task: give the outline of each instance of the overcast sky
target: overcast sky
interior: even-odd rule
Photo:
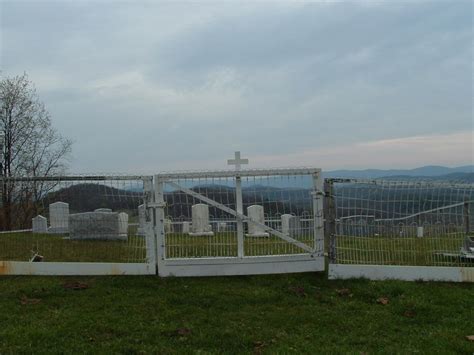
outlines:
[[[431,164],[452,166],[473,164],[472,1],[437,1],[265,2],[221,2],[0,1],[1,58],[0,65],[3,75],[15,75],[27,72],[51,114],[53,123],[63,135],[74,140],[71,172],[109,172],[142,173],[169,170],[224,168],[226,160],[237,150],[250,159],[252,167],[285,166],[313,166],[325,169],[407,168]]]

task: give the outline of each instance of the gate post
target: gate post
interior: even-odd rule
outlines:
[[[317,255],[324,255],[324,248],[325,244],[324,239],[324,225],[323,202],[324,197],[322,173],[320,172],[313,174],[313,224],[314,244],[313,248]]]
[[[243,259],[244,255],[244,233],[243,222],[239,215],[243,215],[242,189],[241,184],[241,178],[237,172],[235,181],[236,189],[236,201],[237,223],[237,237],[238,257]]]
[[[154,228],[155,224],[154,214],[154,210],[151,206],[153,205],[154,201],[153,178],[151,177],[144,180],[145,204],[145,227],[146,249],[146,253],[147,263],[151,265],[155,268],[155,274],[157,271],[156,243],[156,237]]]
[[[324,207],[325,223],[325,240],[329,242],[329,246],[328,250],[329,260],[332,264],[336,262],[336,254],[337,250],[336,245],[336,213],[334,195],[334,181],[331,179],[325,179],[324,185],[325,201]]]
[[[157,263],[158,269],[160,264],[166,257],[166,246],[164,224],[164,207],[165,203],[164,198],[164,181],[157,175],[155,175],[154,180],[154,208],[156,244],[156,249]]]

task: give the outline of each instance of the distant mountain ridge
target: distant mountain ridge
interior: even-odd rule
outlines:
[[[389,180],[410,181],[412,180],[415,181],[436,181],[445,182],[468,183],[474,183],[474,173],[463,173],[460,172],[456,173],[452,173],[444,175],[436,176],[412,176],[400,175],[386,176],[379,179]]]
[[[323,172],[324,177],[337,178],[354,178],[371,179],[396,176],[401,177],[431,177],[462,173],[474,173],[474,165],[468,165],[464,166],[450,168],[442,166],[427,166],[411,169],[391,169],[387,170],[379,169],[351,170],[338,170]]]

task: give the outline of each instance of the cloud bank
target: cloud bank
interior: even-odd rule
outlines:
[[[8,76],[27,71],[52,115],[54,123],[63,134],[75,140],[72,170],[92,172],[114,171],[135,173],[174,169],[222,168],[234,150],[240,150],[258,166],[311,165],[327,168],[354,168],[411,167],[428,164],[460,165],[473,163],[472,63],[472,2],[466,1],[269,3],[237,2],[130,2],[2,1],[1,6],[1,71]]]

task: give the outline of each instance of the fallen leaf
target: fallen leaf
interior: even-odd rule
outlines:
[[[74,282],[70,282],[66,283],[63,284],[63,288],[67,289],[78,290],[83,290],[88,288],[89,287],[86,283],[75,281]]]
[[[176,334],[180,336],[185,336],[191,334],[191,330],[188,328],[179,328],[176,330]]]
[[[31,298],[27,298],[26,296],[22,296],[20,300],[20,302],[22,305],[33,304],[37,304],[41,302],[41,299]]]
[[[344,288],[340,289],[336,289],[337,294],[340,296],[347,296],[352,297],[353,295],[348,288]]]
[[[376,302],[383,305],[387,305],[389,303],[389,299],[385,297],[380,297],[382,298],[378,298]]]
[[[253,343],[254,347],[254,353],[256,354],[260,354],[265,346],[266,345],[265,342],[261,341],[256,341]]]
[[[466,336],[466,339],[470,341],[474,341],[474,335],[473,335]]]
[[[403,314],[405,317],[412,318],[414,317],[416,313],[414,312],[416,311],[410,310],[406,310]]]
[[[290,287],[289,290],[298,296],[302,297],[306,297],[307,295],[304,288],[302,287],[298,287],[299,286],[295,287]]]

